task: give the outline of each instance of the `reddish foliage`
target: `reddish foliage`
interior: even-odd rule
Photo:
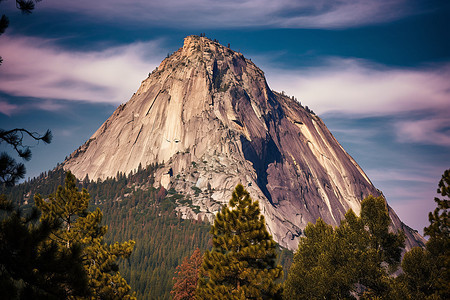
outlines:
[[[195,293],[199,276],[200,267],[203,260],[203,256],[198,248],[193,252],[192,257],[185,257],[183,260],[181,265],[177,266],[175,273],[174,281],[174,285],[171,292],[174,300],[180,300],[195,299]]]
[[[161,202],[165,197],[167,193],[164,187],[161,186],[159,189],[156,197],[158,202]]]

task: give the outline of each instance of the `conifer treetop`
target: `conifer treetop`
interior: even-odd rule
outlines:
[[[233,192],[229,205],[225,205],[221,211],[217,213],[215,221],[210,231],[213,236],[213,251],[206,251],[201,272],[203,276],[200,280],[197,294],[200,299],[240,299],[244,298],[267,299],[273,299],[279,297],[281,289],[279,284],[275,283],[276,279],[282,276],[282,267],[275,265],[276,254],[275,250],[276,244],[266,229],[264,217],[260,213],[258,201],[253,201],[243,186],[239,184]]]

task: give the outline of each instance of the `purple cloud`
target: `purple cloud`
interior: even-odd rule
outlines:
[[[285,90],[289,95],[293,95],[302,100],[319,114],[336,111],[368,116],[373,116],[421,110],[450,111],[450,83],[447,79],[450,75],[450,64],[420,69],[402,69],[376,65],[364,60],[333,58],[327,61],[321,66],[300,70],[282,70],[271,68],[266,70],[269,84],[276,90]]]
[[[55,9],[92,16],[104,20],[114,22],[118,20],[149,24],[163,24],[168,27],[174,27],[183,26],[200,28],[205,27],[222,28],[253,27],[257,26],[283,28],[345,28],[391,21],[416,13],[418,1],[394,0],[355,0],[329,1],[306,0],[302,1],[290,0],[249,0],[245,1],[231,0],[225,1],[203,0],[180,0],[158,1],[136,0],[131,2],[126,0],[97,1],[95,5],[91,5],[91,1],[83,0],[74,1],[42,2],[39,8]]]
[[[339,112],[360,117],[402,114],[426,110],[432,112],[425,120],[403,119],[395,124],[394,128],[400,142],[432,144],[450,146],[450,139],[444,129],[449,127],[448,114],[450,110],[450,82],[445,79],[450,77],[450,64],[419,69],[402,69],[376,65],[368,61],[356,59],[329,58],[323,65],[298,71],[278,69],[272,67],[264,68],[270,85],[277,91],[283,90],[308,105],[317,113]],[[0,91],[11,95],[47,99],[83,100],[93,102],[104,102],[116,104],[127,101],[137,89],[139,83],[161,60],[160,54],[165,52],[160,49],[158,41],[141,42],[98,51],[84,52],[74,52],[57,47],[51,40],[36,38],[2,36],[4,43],[0,44],[0,53],[8,58],[1,67],[0,78]],[[16,113],[20,108],[3,101],[0,105],[0,111],[8,115]],[[48,109],[47,101],[37,100],[40,106],[34,106],[40,109]]]
[[[115,47],[100,51],[82,52],[74,52],[59,48],[50,40],[28,37],[12,37],[4,35],[0,47],[0,53],[7,58],[1,66],[0,79],[0,91],[15,96],[22,96],[47,99],[81,100],[95,102],[107,102],[116,104],[127,101],[133,92],[137,90],[139,84],[154,67],[158,65],[161,59],[159,57],[163,51],[159,50],[157,40],[144,43],[136,43],[124,46]],[[8,111],[5,105],[4,111]]]
[[[284,70],[272,68],[266,70],[268,81],[272,88],[279,91],[286,91],[288,95],[293,95],[306,105],[313,109],[317,114],[324,114],[333,112],[345,114],[349,117],[358,118],[362,117],[404,115],[403,119],[395,123],[393,128],[400,142],[409,143],[417,143],[450,146],[450,141],[448,129],[450,125],[448,118],[450,111],[450,82],[446,79],[450,78],[450,64],[419,69],[411,69],[389,68],[385,66],[376,65],[364,60],[334,58],[329,60],[322,66],[305,69],[301,71]],[[427,111],[427,116],[418,120],[411,115]]]
[[[10,116],[14,114],[19,108],[19,106],[12,104],[9,103],[5,101],[0,100],[0,113],[4,114],[5,115]]]
[[[428,144],[438,145],[450,147],[450,110],[446,110],[440,115],[429,118],[418,120],[411,120],[399,122],[396,125],[396,129],[398,140],[401,142]]]

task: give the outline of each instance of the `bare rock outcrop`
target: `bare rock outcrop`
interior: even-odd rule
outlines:
[[[349,156],[330,132],[320,118],[304,108],[296,101],[284,95],[271,91],[261,70],[251,61],[241,54],[204,37],[190,36],[185,39],[183,47],[164,60],[157,69],[144,80],[138,90],[128,102],[118,107],[111,117],[101,126],[93,136],[64,162],[64,169],[70,169],[79,179],[88,175],[90,179],[113,177],[119,172],[126,173],[152,163],[164,163],[164,167],[158,171],[156,184],[182,192],[191,201],[189,205],[181,205],[176,209],[186,218],[207,218],[211,220],[223,204],[228,202],[231,192],[237,183],[242,183],[249,191],[254,199],[259,201],[269,229],[275,240],[283,246],[293,249],[297,247],[298,239],[308,222],[314,222],[319,216],[331,225],[338,225],[345,212],[350,208],[359,214],[361,200],[369,194],[380,194],[356,162]],[[416,245],[422,238],[401,223],[394,211],[389,209],[394,229],[406,229],[409,246]]]

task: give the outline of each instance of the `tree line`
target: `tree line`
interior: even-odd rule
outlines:
[[[20,209],[15,209],[11,201],[7,200],[5,196],[0,197],[0,209],[4,211],[0,225],[0,286],[4,297],[11,299],[66,299],[70,298],[95,299],[137,299],[125,279],[118,272],[117,258],[128,257],[131,253],[135,242],[131,240],[123,243],[108,244],[103,241],[108,227],[100,225],[103,215],[100,209],[88,212],[88,206],[90,198],[89,193],[84,188],[81,192],[76,185],[76,178],[68,171],[64,186],[59,186],[56,192],[45,200],[37,193],[34,198],[36,205],[28,215],[24,215]]]
[[[309,223],[305,229],[289,270],[287,279],[283,284],[277,281],[282,273],[282,267],[275,264],[274,242],[265,229],[264,219],[259,212],[258,202],[253,202],[241,185],[237,186],[230,201],[229,207],[225,206],[217,215],[210,232],[213,237],[213,248],[202,255],[198,249],[190,257],[186,257],[176,271],[172,291],[173,299],[373,299],[450,299],[450,243],[448,214],[450,189],[450,169],[444,172],[437,191],[444,199],[435,198],[438,207],[429,216],[430,225],[423,230],[429,239],[424,248],[416,247],[405,253],[401,260],[405,237],[403,232],[392,233],[389,229],[390,220],[385,198],[369,196],[361,202],[361,213],[359,217],[350,209],[346,214],[340,225],[334,228],[319,218],[315,224]],[[395,276],[401,267],[400,275]]]
[[[448,201],[450,178],[450,170],[445,171],[439,184],[438,192],[444,199],[435,198],[437,209],[429,215],[430,225],[423,230],[429,238],[425,248],[415,248],[401,256],[404,246],[403,232],[389,232],[390,222],[385,199],[370,196],[362,201],[360,217],[350,209],[336,229],[319,219],[313,224],[308,224],[293,257],[286,251],[280,251],[265,227],[264,217],[260,213],[258,202],[254,201],[241,185],[237,186],[228,205],[224,206],[217,215],[213,226],[196,220],[182,220],[175,211],[177,200],[183,197],[175,191],[153,187],[154,173],[159,166],[151,165],[126,175],[119,172],[115,178],[93,181],[87,177],[80,181],[60,167],[15,187],[5,188],[11,180],[5,180],[1,191],[10,193],[0,196],[0,287],[5,297],[13,299],[45,298],[50,299],[74,298],[109,299],[127,298],[152,299],[238,299],[244,298],[267,299],[336,299],[449,299],[449,240]]]

